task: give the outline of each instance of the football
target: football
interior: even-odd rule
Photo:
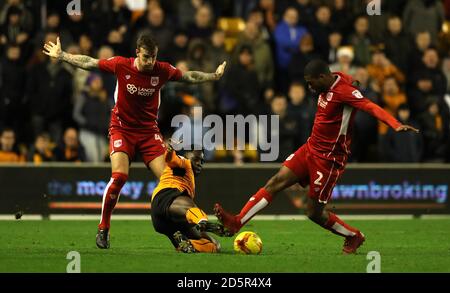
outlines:
[[[261,239],[256,233],[249,231],[244,231],[246,232],[242,232],[235,238],[234,243],[234,250],[239,253],[244,254],[260,254],[262,250],[262,243]]]

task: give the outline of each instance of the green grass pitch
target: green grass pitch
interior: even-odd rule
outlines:
[[[263,240],[263,251],[261,255],[238,255],[233,252],[232,243],[233,238],[221,238],[222,250],[220,254],[188,254],[177,253],[166,238],[154,231],[150,221],[137,221],[113,220],[111,234],[111,250],[98,250],[95,245],[96,221],[0,221],[0,272],[65,272],[69,260],[65,259],[69,251],[78,251],[81,256],[81,272],[365,272],[369,261],[366,257],[369,251],[378,251],[381,256],[381,272],[450,272],[450,219],[416,220],[357,220],[348,222],[362,230],[366,235],[367,239],[357,255],[341,255],[343,239],[323,229],[308,221],[252,221],[244,230],[256,231]]]

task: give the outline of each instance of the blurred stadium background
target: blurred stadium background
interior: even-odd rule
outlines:
[[[71,0],[0,0],[0,219],[65,219],[70,221],[0,221],[0,272],[66,272],[68,251],[75,250],[81,253],[83,272],[315,272],[366,272],[366,253],[374,249],[382,254],[382,272],[449,271],[448,258],[450,157],[450,0],[381,0],[381,15],[367,16],[366,0],[81,0],[81,15],[67,15],[66,8]],[[309,221],[297,222],[290,219],[301,219],[305,191],[293,188],[256,217],[272,221],[253,221],[246,227],[262,236],[264,247],[262,256],[248,256],[248,262],[232,254],[232,239],[222,239],[223,255],[196,255],[197,266],[192,266],[192,257],[174,253],[167,240],[154,232],[149,223],[130,219],[149,220],[149,196],[158,182],[142,163],[134,163],[113,217],[112,248],[105,254],[93,245],[103,191],[111,174],[108,159],[107,132],[115,85],[114,76],[98,72],[87,72],[49,59],[41,52],[43,43],[60,35],[64,50],[106,59],[115,55],[134,56],[135,41],[142,32],[151,32],[159,44],[159,59],[173,64],[182,70],[212,71],[224,60],[229,61],[225,76],[220,82],[198,85],[170,83],[163,89],[159,125],[166,140],[174,130],[170,126],[172,116],[182,113],[193,117],[198,106],[202,106],[203,114],[276,114],[280,116],[280,157],[276,163],[258,163],[258,150],[208,151],[205,172],[198,178],[196,202],[210,214],[216,200],[235,212],[279,167],[279,162],[306,141],[313,123],[316,99],[305,86],[302,72],[306,63],[315,57],[327,60],[333,70],[349,73],[359,80],[362,93],[405,123],[421,128],[420,135],[405,133],[397,135],[365,113],[358,113],[355,125],[351,163],[336,187],[329,207],[365,231],[368,238],[359,255],[349,258],[340,255],[341,239],[322,231]]]
[[[106,0],[80,1],[81,15],[68,15],[66,10],[69,0],[0,0],[0,162],[2,214],[17,211],[46,214],[55,211],[98,212],[102,190],[109,175],[107,130],[115,85],[114,76],[98,72],[89,72],[50,60],[42,52],[43,43],[60,35],[64,50],[105,59],[115,55],[134,56],[135,42],[139,34],[149,31],[159,43],[159,60],[168,61],[182,70],[212,71],[225,59],[229,64],[224,77],[220,82],[197,85],[170,83],[163,89],[159,125],[166,139],[175,130],[169,125],[173,116],[181,113],[194,116],[194,106],[202,106],[203,114],[276,114],[280,116],[280,162],[305,142],[310,133],[314,118],[316,99],[305,86],[302,72],[306,63],[315,57],[327,60],[333,70],[349,73],[359,80],[362,92],[368,97],[404,122],[421,128],[420,135],[407,133],[396,135],[369,115],[359,112],[356,119],[350,168],[335,191],[336,206],[350,212],[447,213],[450,152],[450,0],[399,0],[381,1],[381,15],[367,16],[366,7],[370,1],[350,0]],[[214,200],[221,199],[228,206],[237,207],[278,168],[278,164],[258,163],[258,150],[208,151],[206,172],[199,180],[199,202],[209,208]],[[150,173],[135,162],[128,186],[116,212],[142,212],[148,204],[148,196],[156,182]],[[273,214],[292,214],[302,207],[302,199],[292,190],[289,200],[267,212]],[[133,196],[132,182],[139,195]],[[241,178],[251,178],[244,186]],[[345,205],[354,201],[358,208]],[[140,204],[126,207],[127,202]],[[366,206],[375,201],[379,206]]]

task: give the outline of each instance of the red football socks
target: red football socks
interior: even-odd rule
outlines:
[[[238,216],[237,214],[237,219],[240,223],[242,226],[246,223],[257,213],[268,205],[272,200],[273,196],[269,193],[263,188],[261,188],[257,193],[253,195],[242,209]]]
[[[359,232],[359,230],[355,228],[350,226],[347,224],[333,213],[329,212],[329,218],[327,222],[323,225],[323,227],[331,231],[332,233],[345,237],[353,236]]]
[[[105,189],[103,196],[101,219],[100,223],[98,226],[99,229],[110,229],[110,224],[111,216],[114,208],[118,200],[121,189],[126,182],[129,175],[123,173],[117,172],[113,172],[110,180]],[[111,199],[111,195],[115,195],[115,197]]]

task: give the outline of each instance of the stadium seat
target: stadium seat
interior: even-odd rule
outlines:
[[[225,47],[228,52],[231,52],[234,48],[237,42],[237,38],[240,33],[245,29],[245,21],[241,18],[235,18],[237,17],[232,18],[228,17],[222,17],[220,18],[219,18],[217,23],[218,28],[224,31],[226,39],[225,40]]]

